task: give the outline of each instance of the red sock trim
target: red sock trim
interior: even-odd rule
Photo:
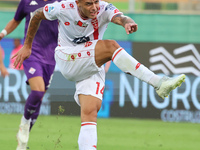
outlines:
[[[96,148],[98,146],[94,145],[92,147]]]
[[[122,48],[117,51],[119,52],[116,52],[112,59],[112,61],[113,61],[117,54],[122,50],[124,49]]]
[[[81,124],[81,126],[90,125],[97,125],[94,123],[85,123]]]

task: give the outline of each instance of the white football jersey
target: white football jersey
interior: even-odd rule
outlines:
[[[114,6],[113,5],[103,1],[99,1],[99,3],[100,9],[96,18],[94,19],[85,19],[80,16],[75,0],[66,0],[68,1],[63,1],[50,4],[48,4],[44,7],[43,11],[45,16],[48,20],[54,20],[58,19],[58,31],[59,29],[58,38],[58,46],[72,46],[89,41],[96,40],[101,40],[106,29],[108,24],[116,14],[122,13]]]

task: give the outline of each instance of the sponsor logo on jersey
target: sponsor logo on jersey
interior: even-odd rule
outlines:
[[[115,10],[117,8],[112,4],[110,4],[106,6],[105,11],[110,10]]]
[[[32,0],[29,5],[38,5],[38,3],[36,1]]]
[[[80,21],[77,21],[73,22],[77,25],[81,27],[87,27],[89,25],[85,23],[84,23],[79,20]]]
[[[45,6],[45,8],[44,8],[46,12],[50,12],[49,13],[54,10],[54,6]]]
[[[140,66],[142,64],[138,63],[135,68],[136,71]]]
[[[115,8],[114,13],[118,13],[119,11],[120,10],[116,9]]]
[[[47,9],[50,9],[48,11],[49,13],[54,10],[54,6],[51,6]]]
[[[83,37],[76,38],[72,41],[77,44],[84,43],[91,40],[89,39],[91,38],[87,37],[83,36]]]
[[[85,43],[85,47],[89,47],[89,46],[93,44],[91,43],[93,42],[89,41]]]
[[[48,6],[45,6],[45,11],[48,11]]]

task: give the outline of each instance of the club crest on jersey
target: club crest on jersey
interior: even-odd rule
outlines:
[[[80,21],[77,21],[73,22],[77,25],[81,27],[87,27],[89,25],[85,23],[84,23],[79,20]]]
[[[29,70],[30,75],[31,74],[34,74],[36,70],[35,68],[31,67]]]

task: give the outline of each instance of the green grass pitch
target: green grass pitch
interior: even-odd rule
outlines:
[[[173,123],[163,122],[159,120],[144,120],[125,118],[126,119],[118,118],[112,118],[106,119],[98,118],[97,126],[98,134],[98,144],[97,146],[98,150],[200,150],[200,124],[184,123]],[[79,133],[80,127],[80,118],[71,116],[39,116],[38,120],[30,133],[30,137],[28,145],[30,150],[78,150],[78,146],[77,141]],[[20,121],[22,115],[16,115],[0,114],[0,150],[15,150],[17,145],[16,139],[16,135]]]

